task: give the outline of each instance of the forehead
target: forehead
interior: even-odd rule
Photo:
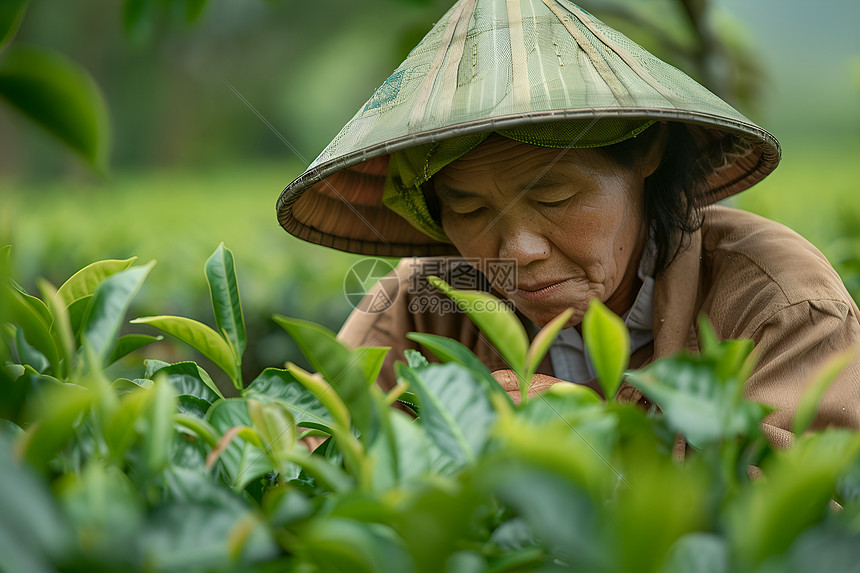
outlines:
[[[559,184],[582,178],[598,177],[616,167],[603,152],[593,149],[564,149],[533,146],[494,134],[476,148],[444,168],[434,178],[437,189],[470,190],[481,187],[485,184],[506,186],[511,185],[528,185],[532,187]]]

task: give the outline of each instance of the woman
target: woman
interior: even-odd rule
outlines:
[[[776,167],[781,152],[775,139],[711,93],[569,2],[558,0],[520,1],[460,0],[376,92],[308,170],[286,188],[278,203],[279,220],[286,230],[303,239],[347,251],[371,255],[423,257],[401,261],[394,277],[380,284],[375,295],[390,295],[371,312],[355,311],[339,334],[348,345],[392,346],[380,383],[386,389],[395,384],[391,363],[414,345],[403,336],[412,330],[450,336],[471,348],[513,395],[516,380],[465,315],[448,309],[424,280],[429,273],[493,289],[511,303],[532,333],[566,308],[575,309],[572,318],[553,345],[533,391],[558,382],[589,383],[594,377],[584,353],[578,328],[590,299],[597,298],[624,319],[631,333],[632,369],[682,349],[697,350],[696,317],[707,314],[719,338],[752,338],[759,363],[747,385],[748,397],[776,406],[764,430],[775,444],[788,444],[794,409],[806,383],[826,361],[860,343],[859,312],[835,272],[816,249],[786,228],[753,215],[711,204],[753,186]],[[823,399],[816,424],[860,427],[860,362],[853,360]],[[635,402],[643,399],[636,389],[623,385],[618,398]]]

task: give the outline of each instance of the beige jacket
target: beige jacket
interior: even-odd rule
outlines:
[[[763,430],[777,447],[790,445],[793,413],[806,385],[829,358],[848,349],[860,349],[860,326],[858,309],[831,266],[820,252],[789,228],[749,213],[724,207],[710,207],[703,226],[670,266],[654,280],[654,344],[633,356],[629,367],[637,368],[682,349],[698,351],[696,319],[701,312],[709,317],[719,339],[753,339],[758,357],[757,367],[747,383],[746,396],[778,408],[768,418]],[[408,292],[415,281],[416,259],[405,259],[395,269],[400,280],[399,294],[389,308],[377,314],[354,311],[343,327],[338,337],[350,346],[391,346],[379,383],[386,391],[396,383],[392,362],[404,359],[403,350],[420,347],[403,336],[412,331],[432,333],[454,338],[471,349],[492,370],[507,369],[504,362],[463,312],[412,313],[408,310],[415,294]],[[860,355],[854,359],[825,394],[813,428],[832,426],[860,428]],[[644,400],[640,392],[625,383],[619,391],[618,400],[637,402]],[[553,374],[548,359],[538,372]],[[427,267],[438,269],[431,259],[419,259]]]

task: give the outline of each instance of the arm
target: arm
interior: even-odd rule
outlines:
[[[858,350],[860,343],[860,329],[854,305],[846,301],[825,300],[799,302],[781,309],[758,327],[751,337],[755,342],[758,363],[747,384],[746,393],[749,398],[775,406],[779,409],[766,419],[763,429],[770,440],[777,445],[790,445],[792,437],[790,432],[798,402],[810,382],[829,361],[845,352]],[[812,428],[839,427],[860,428],[860,357],[856,353],[854,358],[838,376],[823,398]]]

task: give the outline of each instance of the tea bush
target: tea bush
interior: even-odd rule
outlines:
[[[274,319],[296,342],[316,374],[291,363],[244,378],[240,362],[249,347],[232,253],[221,245],[204,265],[215,317],[214,326],[169,314],[133,320],[197,348],[232,380],[239,397],[225,398],[206,370],[191,362],[143,361],[138,379],[109,378],[104,370],[125,354],[141,352],[159,337],[142,333],[120,335],[127,309],[153,267],[128,260],[103,260],[82,269],[57,289],[41,281],[39,298],[26,293],[9,275],[7,263],[0,268],[4,367],[0,374],[0,571],[272,572],[277,571],[505,572],[522,571],[750,572],[855,570],[860,559],[860,434],[843,430],[807,431],[820,396],[839,365],[831,364],[801,401],[794,427],[797,438],[792,450],[771,450],[758,427],[769,408],[742,399],[742,387],[751,364],[749,341],[718,341],[702,322],[702,355],[680,354],[624,375],[628,348],[618,318],[599,304],[591,305],[582,328],[605,395],[612,397],[624,377],[662,407],[649,411],[602,398],[587,387],[561,384],[530,398],[528,381],[565,319],[560,317],[530,341],[516,318],[501,305],[484,305],[485,293],[458,291],[435,281],[486,333],[522,382],[521,402],[516,405],[472,353],[455,341],[426,334],[411,334],[427,351],[396,365],[399,384],[386,395],[374,384],[387,348],[344,348],[324,326],[278,315]],[[312,454],[304,444],[310,437],[325,440]],[[679,435],[687,439],[687,454],[679,456]],[[750,480],[751,467],[759,468],[764,477]]]

